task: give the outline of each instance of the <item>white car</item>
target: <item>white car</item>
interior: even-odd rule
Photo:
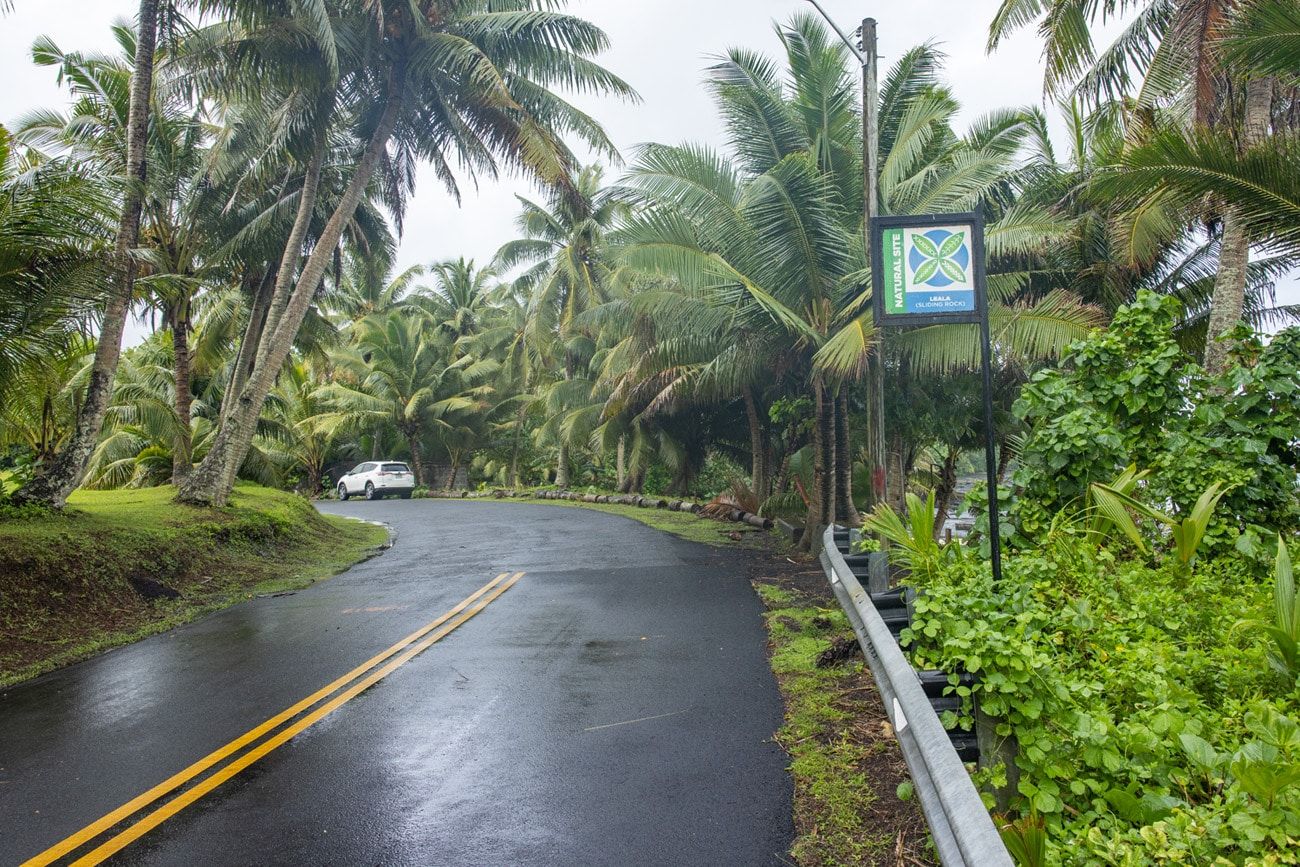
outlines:
[[[391,461],[371,461],[360,464],[340,479],[337,488],[338,498],[344,502],[351,496],[364,495],[367,500],[376,500],[395,493],[405,500],[410,498],[415,486],[414,476],[406,463]]]

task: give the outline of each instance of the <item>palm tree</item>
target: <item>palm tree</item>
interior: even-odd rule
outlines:
[[[1237,133],[1239,149],[1250,149],[1268,138],[1273,104],[1273,79],[1261,68],[1250,74],[1225,62],[1224,34],[1235,26],[1239,35],[1256,3],[1225,0],[1110,0],[1104,3],[1081,4],[1073,0],[1004,0],[990,27],[989,50],[993,50],[1008,33],[1039,19],[1046,61],[1045,91],[1058,93],[1071,89],[1089,99],[1132,97],[1134,109],[1199,137],[1209,130],[1224,127]],[[1218,265],[1209,310],[1205,360],[1210,373],[1221,373],[1228,363],[1230,345],[1222,337],[1241,320],[1248,282],[1251,239],[1245,218],[1230,205],[1222,208]],[[1133,20],[1112,46],[1098,55],[1088,28],[1106,16],[1133,10]],[[1254,21],[1284,21],[1288,12],[1270,3]]]
[[[563,413],[567,395],[576,391],[572,385],[563,385],[583,376],[593,348],[588,334],[578,325],[583,314],[608,300],[614,269],[605,249],[605,235],[626,206],[613,190],[602,188],[603,170],[598,166],[587,166],[567,184],[553,188],[545,205],[520,198],[523,208],[517,222],[522,237],[504,245],[497,253],[495,266],[503,271],[527,265],[517,284],[531,296],[528,329],[533,349],[553,360],[562,372],[562,383],[553,388],[553,410]],[[557,445],[556,484],[562,487],[569,485],[570,462],[568,437],[553,428]]]
[[[137,36],[127,122],[123,204],[117,234],[115,256],[117,279],[105,306],[94,363],[79,414],[76,430],[55,460],[42,468],[39,474],[14,494],[15,501],[62,507],[84,473],[86,463],[95,446],[110,399],[121,350],[121,342],[133,294],[137,266],[130,253],[137,246],[146,180],[146,150],[160,12],[165,14],[171,7],[163,8],[163,0],[141,0],[137,22]]]
[[[208,171],[208,127],[174,83],[165,81],[155,89],[147,142],[149,177],[142,196],[134,285],[149,308],[161,312],[174,346],[176,412],[182,420],[174,453],[173,479],[182,479],[191,466],[189,421],[193,397],[190,386],[191,349],[188,342],[193,330],[195,299],[201,288],[224,278],[227,268],[220,216],[233,191],[217,188]],[[39,39],[33,50],[37,63],[59,67],[59,78],[69,83],[77,99],[67,114],[42,110],[22,120],[15,131],[20,140],[34,147],[63,149],[81,162],[118,176],[125,170],[120,160],[125,148],[131,58],[136,54],[136,33],[121,25],[114,29],[125,59],[66,53],[49,39]]]
[[[492,388],[485,385],[496,370],[496,362],[464,356],[453,361],[450,341],[439,335],[426,318],[393,311],[357,322],[352,345],[334,355],[335,372],[332,382],[322,385],[313,396],[329,408],[316,416],[312,424],[316,432],[334,433],[342,429],[372,430],[377,424],[389,425],[398,431],[407,445],[417,484],[431,484],[426,472],[426,437],[432,433],[449,446],[454,472],[463,460],[466,443],[473,441],[474,423],[487,407]]]
[[[422,308],[434,321],[438,329],[454,341],[462,341],[480,332],[497,276],[492,268],[475,268],[475,262],[462,258],[456,260],[436,263],[430,267],[429,272],[434,279],[434,285],[417,293],[412,302]]]
[[[89,329],[93,311],[103,302],[103,277],[108,273],[111,251],[102,240],[111,230],[112,212],[111,198],[101,184],[65,159],[48,160],[21,150],[4,128],[0,126],[0,405],[6,406],[24,399],[25,384],[33,377],[44,379],[46,362],[57,367],[68,354],[79,355],[88,348],[80,333]],[[57,450],[41,450],[42,463],[54,460]]]
[[[757,354],[773,357],[793,353],[791,367],[802,370],[815,409],[810,527],[852,518],[846,388],[862,371],[874,344],[863,242],[859,149],[855,151],[855,99],[844,50],[812,16],[798,16],[782,33],[791,83],[786,87],[776,64],[749,52],[733,49],[710,76],[731,136],[734,161],[700,147],[645,147],[627,180],[643,209],[622,234],[630,264],[671,278],[730,314],[739,333],[752,332],[764,345]],[[880,194],[886,213],[987,209],[990,215],[989,246],[994,257],[1027,255],[1065,229],[1039,208],[1000,204],[1013,177],[1013,160],[1030,126],[1023,115],[1003,112],[981,122],[963,139],[950,129],[958,105],[936,79],[941,56],[926,45],[905,54],[887,76],[882,90]],[[1059,292],[1012,305],[1024,280],[1013,275],[997,283],[1001,342],[1040,356],[1053,353],[1094,326],[1097,316]],[[941,367],[973,364],[976,344],[970,328],[917,329],[897,345],[917,362]]]
[[[552,4],[528,2],[450,2],[446,0],[374,0],[357,7],[347,6],[330,20],[352,55],[341,57],[335,112],[345,113],[353,139],[361,146],[348,184],[301,269],[293,267],[302,255],[301,236],[288,238],[282,274],[297,272],[293,287],[276,293],[251,375],[235,397],[237,408],[225,417],[208,456],[179,492],[180,501],[224,504],[233,485],[234,473],[252,440],[258,416],[341,237],[377,171],[402,185],[403,169],[420,159],[429,160],[453,192],[456,188],[450,165],[458,161],[476,171],[496,172],[501,164],[527,171],[547,184],[564,184],[574,159],[559,137],[575,133],[597,149],[613,151],[600,126],[549,90],[559,83],[570,89],[632,95],[628,85],[588,59],[607,43],[602,31],[579,18],[552,11]],[[303,190],[301,206],[308,209],[312,191]],[[323,133],[315,153],[323,153]]]

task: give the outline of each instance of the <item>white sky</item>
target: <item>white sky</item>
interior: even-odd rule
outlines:
[[[606,29],[613,46],[600,60],[641,92],[640,105],[582,98],[574,100],[604,124],[619,147],[630,157],[634,145],[650,141],[673,143],[689,140],[722,145],[721,125],[700,79],[712,56],[737,45],[774,53],[779,49],[772,25],[812,5],[802,0],[574,0],[568,9]],[[995,108],[1041,102],[1041,49],[1031,26],[1003,44],[994,56],[984,54],[988,23],[1001,0],[918,0],[866,3],[849,0],[823,0],[823,6],[850,35],[865,14],[877,17],[882,67],[887,68],[904,50],[929,37],[949,55],[947,77],[963,107],[961,124]],[[115,18],[134,15],[138,0],[16,0],[14,10],[0,19],[0,122],[9,122],[30,109],[66,104],[52,70],[32,66],[28,49],[37,35],[50,34],[63,49],[114,50],[109,26]],[[428,171],[422,173],[417,195],[410,200],[400,255],[401,267],[465,255],[484,264],[511,235],[517,206],[513,194],[535,195],[526,182],[509,178],[481,183],[476,194],[471,183],[461,183],[466,200],[459,209]],[[1300,285],[1281,288],[1279,300],[1300,303]]]

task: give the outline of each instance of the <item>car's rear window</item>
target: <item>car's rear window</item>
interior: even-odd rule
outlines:
[[[392,473],[403,472],[409,472],[409,469],[407,465],[403,463],[386,463],[381,466],[381,472],[388,472]]]

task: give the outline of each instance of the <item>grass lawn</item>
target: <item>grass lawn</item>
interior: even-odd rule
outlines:
[[[383,527],[319,513],[301,496],[241,484],[227,509],[202,509],[174,504],[172,488],[76,492],[62,513],[0,508],[0,687],[167,629],[256,595],[299,588],[342,571],[382,547],[388,539]]]
[[[654,528],[688,540],[715,546],[753,548],[762,547],[769,534],[746,525],[712,520],[689,513],[615,504],[596,503],[568,500],[545,500],[528,498],[517,500],[505,500],[501,502],[523,502],[527,504],[589,509],[628,517]],[[483,502],[473,500],[464,502]]]

